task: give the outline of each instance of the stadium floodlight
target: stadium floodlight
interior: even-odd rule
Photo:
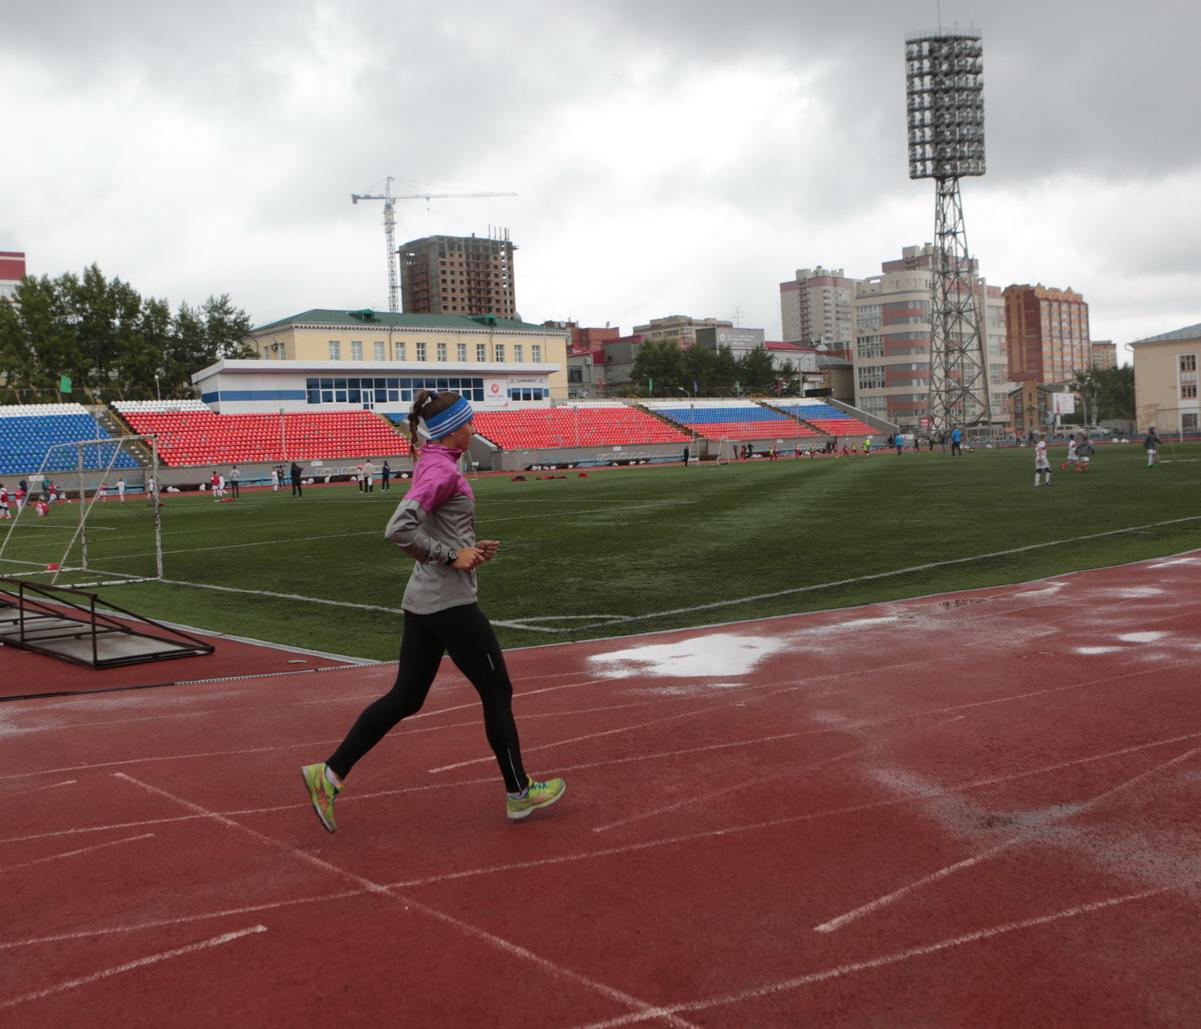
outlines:
[[[981,36],[975,32],[939,31],[910,34],[906,40],[906,68],[910,178],[933,178],[936,182],[935,237],[930,312],[931,336],[929,404],[932,429],[991,422],[988,370],[982,317],[983,297],[977,294],[976,266],[968,249],[959,184],[960,177],[985,174],[984,121]]]

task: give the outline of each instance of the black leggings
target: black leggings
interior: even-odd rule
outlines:
[[[424,615],[405,612],[397,678],[390,691],[364,709],[342,743],[326,763],[339,778],[348,775],[353,766],[401,720],[421,710],[438,671],[443,654],[447,652],[460,671],[471,681],[481,700],[487,739],[497,759],[508,792],[524,790],[527,780],[521,757],[517,731],[511,708],[512,687],[495,633],[480,607],[474,603]]]

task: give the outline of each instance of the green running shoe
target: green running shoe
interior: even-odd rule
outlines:
[[[526,818],[536,809],[550,806],[558,801],[564,794],[566,787],[565,781],[559,777],[542,782],[537,782],[528,777],[528,787],[521,797],[506,797],[507,817],[511,820],[520,820]]]
[[[336,824],[334,816],[334,801],[341,788],[330,783],[326,776],[326,766],[323,762],[302,767],[301,772],[313,807],[318,817],[327,830],[332,833],[336,831]]]

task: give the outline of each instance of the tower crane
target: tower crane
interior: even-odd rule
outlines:
[[[389,291],[389,311],[399,312],[400,285],[396,257],[395,226],[394,205],[396,200],[423,199],[428,202],[433,199],[468,198],[493,198],[518,196],[516,192],[427,193],[391,194],[391,185],[394,179],[389,175],[385,181],[385,190],[383,194],[351,194],[352,203],[357,205],[360,200],[380,200],[384,202],[384,221],[387,256]]]

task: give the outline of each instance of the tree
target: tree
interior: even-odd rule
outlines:
[[[0,304],[0,371],[8,398],[27,403],[58,400],[59,376],[66,375],[95,402],[161,395],[169,397],[192,397],[191,374],[221,359],[254,357],[254,349],[242,342],[251,329],[248,315],[233,305],[227,293],[211,297],[198,309],[182,303],[174,317],[166,300],[142,298],[133,287],[119,279],[108,280],[94,263],[78,277],[67,272],[56,279],[27,277],[18,285],[13,304]]]
[[[776,380],[778,376],[774,366],[771,354],[764,348],[756,348],[745,353],[738,363],[738,380],[745,391],[774,394]]]
[[[663,393],[674,389],[684,387],[685,375],[683,353],[675,343],[668,341],[650,341],[640,345],[631,373],[632,380],[640,386],[649,381],[654,383],[651,392]]]

